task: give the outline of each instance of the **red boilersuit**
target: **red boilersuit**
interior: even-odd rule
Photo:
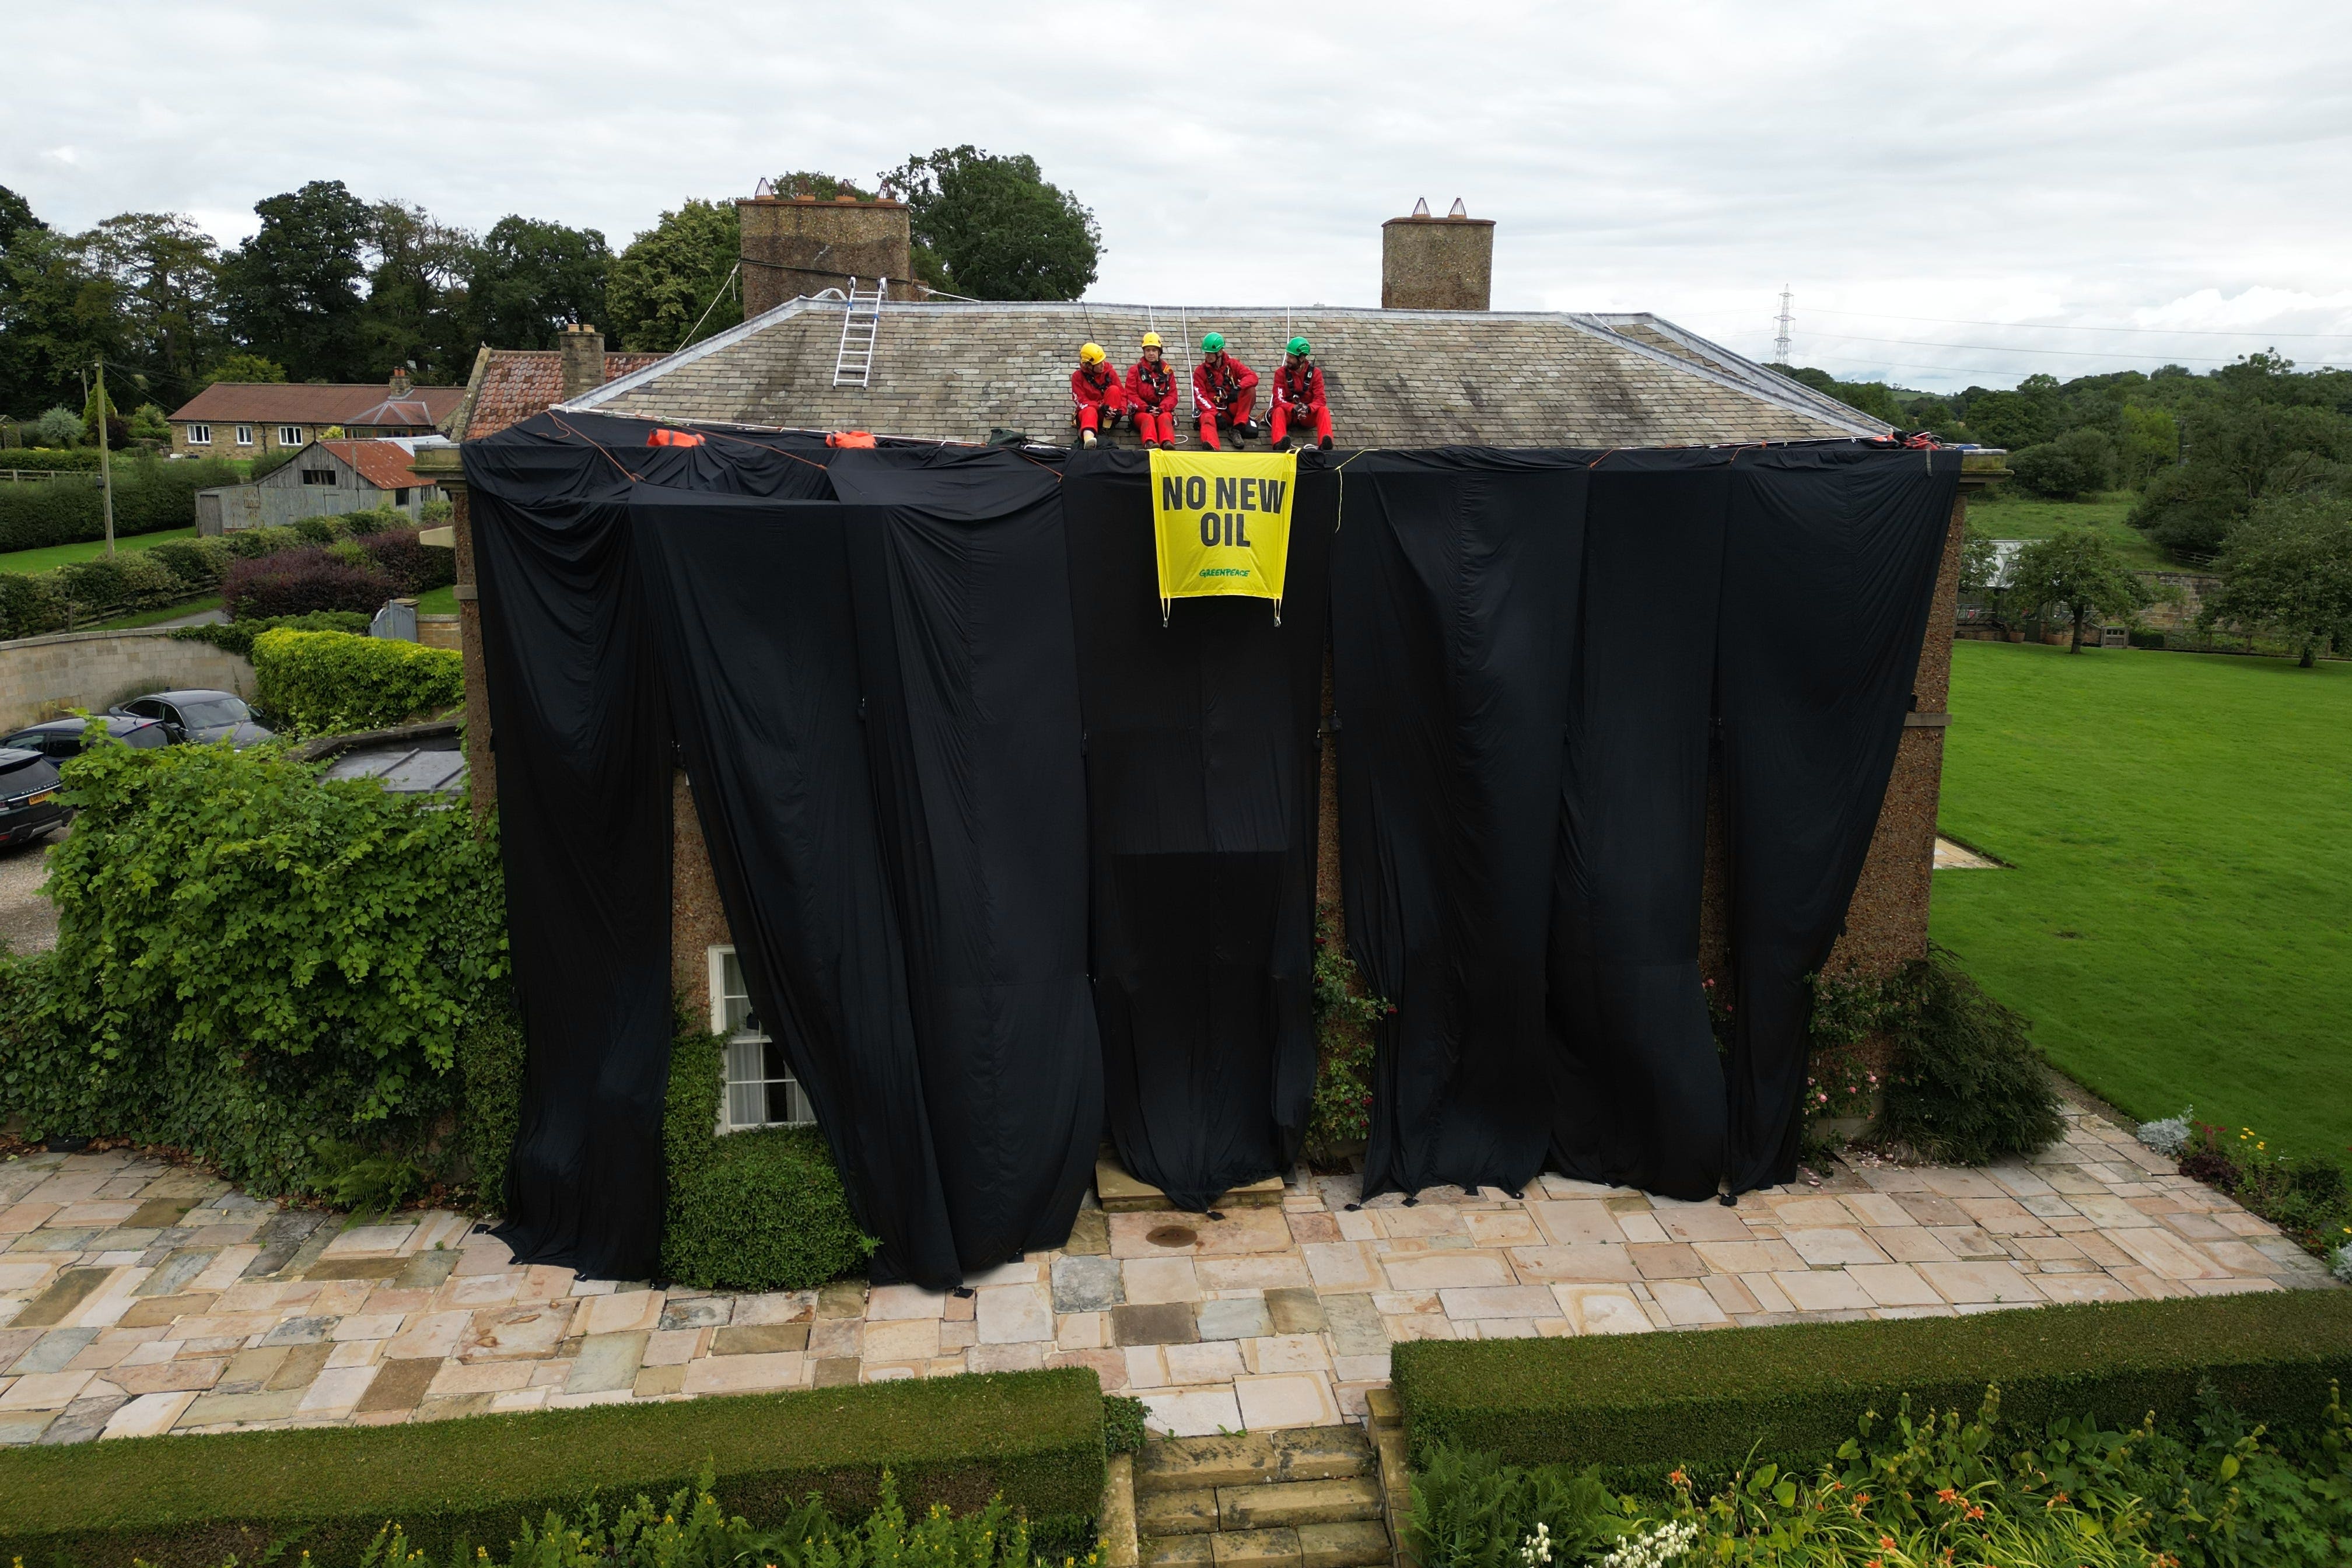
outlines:
[[[1332,422],[1326,399],[1322,372],[1311,361],[1296,370],[1286,363],[1275,372],[1275,389],[1270,422],[1271,439],[1277,444],[1282,442],[1293,419],[1304,426],[1312,425],[1318,439],[1328,439],[1332,433]]]
[[[1070,384],[1076,407],[1076,422],[1082,430],[1094,431],[1115,424],[1117,415],[1126,407],[1126,395],[1115,373],[1105,362],[1081,366],[1071,374]]]
[[[1226,353],[1215,360],[1205,358],[1195,365],[1192,375],[1195,410],[1198,414],[1202,442],[1209,450],[1222,449],[1216,434],[1221,424],[1228,426],[1249,424],[1258,377],[1253,370]]]
[[[1174,438],[1173,416],[1179,395],[1171,369],[1164,357],[1155,364],[1139,358],[1126,374],[1125,395],[1140,439],[1172,445]]]

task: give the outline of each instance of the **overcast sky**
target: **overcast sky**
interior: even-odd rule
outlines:
[[[1378,303],[1380,223],[1422,198],[1496,220],[1496,307],[1655,311],[1758,358],[1769,358],[1781,285],[1793,289],[1797,362],[1931,388],[2183,362],[2197,369],[2272,343],[2301,363],[2352,364],[2352,26],[2336,4],[1728,5],[811,5],[419,3],[374,8],[174,0],[66,0],[12,16],[0,120],[0,176],[51,224],[76,228],[122,210],[181,210],[230,243],[251,232],[253,202],[312,179],[340,178],[362,197],[398,196],[477,229],[510,212],[600,228],[616,248],[684,196],[747,196],[760,175],[801,167],[861,177],[941,144],[1027,153],[1097,213],[1107,246],[1091,299],[1184,304]]]

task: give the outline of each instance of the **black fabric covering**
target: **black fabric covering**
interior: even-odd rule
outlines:
[[[645,606],[634,576],[626,507],[614,475],[583,462],[580,448],[524,437],[500,445],[464,447],[500,801],[500,833],[515,995],[529,1043],[517,1140],[506,1184],[507,1238],[522,1262],[562,1262],[595,1278],[647,1278],[656,1273],[667,1187],[659,1133],[670,1037],[670,731]]]
[[[1588,479],[1584,456],[1453,452],[1365,455],[1347,466],[1344,518],[1333,552],[1333,628],[1345,897],[1349,947],[1370,989],[1398,1009],[1377,1025],[1373,1105],[1364,1176],[1365,1194],[1451,1183],[1518,1187],[1540,1169],[1550,1132],[1545,964],[1570,656],[1574,650]]]
[[[1109,1128],[1124,1168],[1190,1210],[1204,1210],[1221,1192],[1284,1171],[1296,1158],[1311,1104],[1317,1062],[1311,1008],[1319,704],[1336,483],[1313,457],[1301,459],[1279,626],[1269,601],[1238,598],[1181,599],[1160,625],[1147,462],[1139,454],[1097,452],[1069,460],[1062,497],[1086,731],[1087,805],[1092,837],[1092,952]]]
[[[1729,507],[1717,668],[1722,722],[1724,798],[1733,852],[1736,1023],[1729,1063],[1729,1184],[1735,1192],[1786,1182],[1795,1176],[1806,1071],[1805,1030],[1811,998],[1805,978],[1822,969],[1841,930],[1874,835],[1908,710],[1960,474],[1960,453],[1816,447],[1780,450],[1739,465]]]

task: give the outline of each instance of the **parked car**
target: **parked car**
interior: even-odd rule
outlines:
[[[173,741],[201,744],[224,740],[238,749],[274,738],[274,732],[259,724],[243,700],[226,690],[184,689],[150,694],[116,706],[112,712],[161,721]]]
[[[68,812],[58,797],[58,773],[56,762],[40,751],[0,747],[0,847],[32,839],[66,824]]]
[[[79,754],[85,747],[87,719],[68,717],[29,726],[0,739],[0,747],[40,752],[59,763]],[[98,715],[109,736],[136,749],[157,748],[172,743],[172,738],[162,720],[119,713]]]

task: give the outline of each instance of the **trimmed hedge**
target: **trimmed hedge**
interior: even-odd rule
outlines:
[[[298,735],[334,734],[382,729],[463,701],[463,658],[457,650],[426,647],[415,643],[333,631],[299,631],[281,626],[263,634],[252,643],[250,657],[257,675],[256,703],[282,729]]]
[[[248,658],[254,643],[264,633],[280,626],[299,631],[333,631],[366,636],[373,617],[357,612],[329,611],[294,616],[213,623],[173,628],[170,635],[175,640],[201,641]]]
[[[779,1128],[741,1131],[714,1140],[706,1159],[673,1188],[661,1261],[666,1273],[680,1282],[699,1287],[767,1290],[811,1288],[861,1267],[877,1244],[854,1223],[827,1143],[814,1128]]]
[[[1695,1333],[1484,1342],[1411,1342],[1393,1347],[1393,1383],[1405,1409],[1417,1463],[1442,1443],[1511,1462],[1642,1470],[1677,1464],[1735,1464],[1759,1446],[1787,1468],[1831,1456],[1869,1408],[1889,1415],[1903,1394],[1918,1405],[1975,1410],[1989,1382],[2001,1387],[2003,1419],[2032,1426],[2056,1416],[2089,1416],[2105,1425],[2129,1428],[2152,1411],[2167,1421],[2193,1416],[2205,1381],[2247,1417],[2282,1426],[2312,1423],[2325,1407],[2331,1378],[2352,1386],[2352,1292],[2298,1289],[2281,1293],[2000,1311],[1958,1318],[1802,1324]]]
[[[998,1495],[1030,1519],[1034,1534],[1072,1543],[1084,1538],[1098,1508],[1106,1468],[1103,1398],[1092,1370],[1069,1368],[798,1392],[477,1417],[416,1426],[304,1429],[134,1439],[13,1450],[0,1464],[0,1557],[110,1567],[139,1558],[165,1568],[215,1568],[232,1552],[246,1560],[296,1531],[312,1563],[356,1562],[387,1519],[401,1521],[412,1545],[441,1556],[461,1542],[507,1542],[520,1520],[576,1506],[586,1494],[664,1496],[713,1463],[719,1503],[758,1523],[779,1521],[813,1490],[845,1517],[872,1509],[887,1467],[910,1515],[937,1503],[975,1510]]]
[[[120,538],[194,525],[195,491],[240,482],[235,466],[218,459],[164,462],[143,457],[117,461],[112,471],[116,536]],[[104,534],[102,486],[97,475],[0,485],[0,552],[102,539]]]
[[[0,447],[0,468],[50,472],[97,472],[100,455],[96,446],[71,448],[46,447]],[[116,460],[121,460],[121,454],[117,452]]]

